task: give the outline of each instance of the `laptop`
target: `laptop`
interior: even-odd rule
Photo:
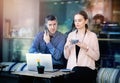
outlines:
[[[26,58],[27,66],[29,71],[37,71],[37,62],[38,58],[40,61],[40,65],[44,66],[45,68],[44,72],[45,71],[54,71],[53,68],[52,62],[52,58],[51,54],[47,54],[35,53],[26,53]]]

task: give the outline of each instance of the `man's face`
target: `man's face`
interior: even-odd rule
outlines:
[[[52,35],[56,32],[57,28],[57,21],[55,20],[49,21],[51,20],[49,20],[46,25],[50,33],[50,35]]]

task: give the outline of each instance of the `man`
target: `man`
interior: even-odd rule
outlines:
[[[56,69],[60,69],[65,68],[65,64],[64,61],[65,63],[64,59],[65,60],[63,55],[63,51],[66,38],[65,35],[64,36],[61,32],[57,31],[58,24],[57,19],[56,17],[52,15],[48,15],[45,19],[45,31],[41,32],[40,32],[36,35],[31,47],[30,46],[29,52],[32,53],[43,53],[50,54],[52,55],[53,67],[54,68]]]

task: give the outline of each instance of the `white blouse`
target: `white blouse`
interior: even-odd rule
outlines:
[[[76,66],[81,66],[88,67],[94,70],[96,68],[95,65],[95,61],[96,61],[98,60],[100,55],[99,51],[99,47],[97,35],[94,33],[88,30],[87,31],[85,35],[84,40],[82,42],[86,44],[89,49],[87,50],[89,51],[84,50],[86,49],[80,48],[80,50],[78,54],[78,59],[76,62],[76,56],[75,45],[69,46],[70,53],[67,55],[65,47],[64,50],[64,55],[66,59],[68,59],[67,65],[67,69],[71,69]],[[78,39],[80,42],[81,40],[79,36],[76,36],[76,30],[68,34],[67,42],[66,42],[65,46],[68,46],[69,45],[69,41],[72,39]]]

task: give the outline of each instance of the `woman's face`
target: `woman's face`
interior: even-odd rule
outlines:
[[[76,28],[78,29],[83,28],[85,28],[85,23],[86,25],[88,20],[84,19],[84,17],[82,15],[78,14],[77,13],[74,17],[74,23]]]

